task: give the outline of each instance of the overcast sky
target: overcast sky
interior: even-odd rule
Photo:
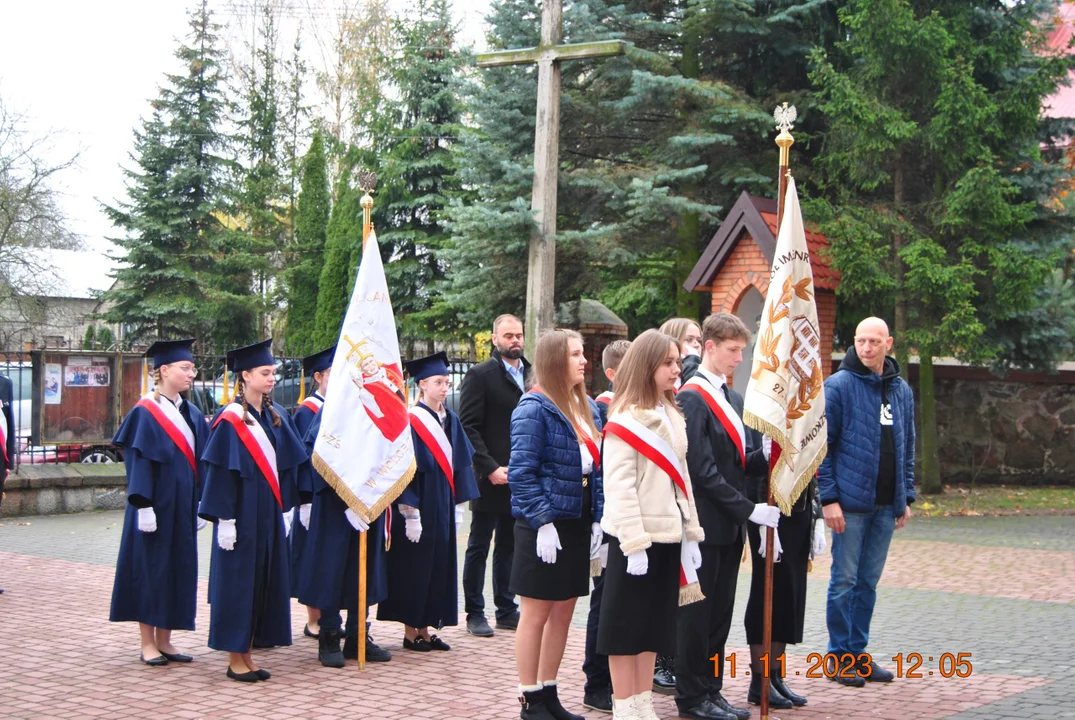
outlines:
[[[88,249],[104,252],[116,248],[104,239],[115,231],[99,208],[98,199],[110,203],[125,196],[120,164],[131,166],[128,156],[133,144],[133,133],[167,72],[178,71],[174,55],[178,39],[187,34],[187,10],[194,3],[181,0],[36,0],[3,3],[3,28],[0,32],[0,94],[9,108],[25,112],[32,118],[25,129],[32,135],[56,132],[52,155],[59,161],[82,149],[79,166],[65,173],[57,184],[72,229],[84,237]],[[488,0],[455,0],[453,7],[465,41],[483,47],[484,21]],[[225,0],[210,0],[210,7],[219,12],[217,22],[235,24],[234,12]],[[320,16],[329,16],[334,0],[296,0],[295,5],[302,7],[316,1],[328,7]],[[306,42],[312,66],[321,63],[314,55],[315,43]],[[405,7],[405,0],[390,0],[395,7]]]

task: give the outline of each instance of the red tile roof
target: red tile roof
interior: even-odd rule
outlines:
[[[830,259],[826,254],[820,253],[821,249],[829,247],[829,242],[823,234],[807,229],[806,237],[815,285],[820,289],[835,290],[839,283],[840,277],[840,272],[832,268]],[[777,230],[777,217],[775,212],[760,211],[761,216],[769,230],[775,237]]]

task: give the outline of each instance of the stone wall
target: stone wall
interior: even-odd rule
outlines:
[[[51,464],[20,467],[18,473],[11,474],[5,484],[3,500],[0,504],[0,517],[43,515],[119,509],[126,507],[126,484],[125,469],[122,463],[96,465],[88,464]]]
[[[1055,376],[1040,378],[1029,377],[1019,380],[983,379],[979,377],[939,377],[936,383],[942,476],[945,482],[1014,482],[1022,484],[1075,484],[1075,385]]]

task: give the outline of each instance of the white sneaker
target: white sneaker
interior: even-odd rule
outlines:
[[[647,691],[633,697],[636,716],[641,720],[660,720],[653,707],[652,691]]]
[[[613,699],[613,720],[642,720],[642,716],[639,715],[635,703],[637,696],[625,700]]]

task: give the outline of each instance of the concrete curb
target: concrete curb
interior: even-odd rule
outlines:
[[[19,473],[9,476],[4,487],[4,497],[0,507],[0,517],[47,515],[121,509],[126,506],[126,477],[123,462],[105,465],[79,464],[49,464],[20,467]]]

